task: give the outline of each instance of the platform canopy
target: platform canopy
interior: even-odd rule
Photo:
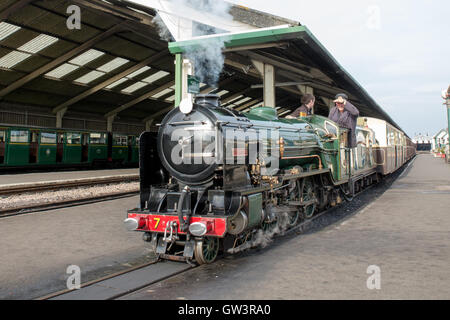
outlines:
[[[52,127],[59,126],[71,128],[127,130],[112,126],[121,122],[135,126],[136,131],[142,130],[143,123],[157,123],[175,104],[175,78],[174,55],[204,39],[171,43],[169,51],[167,38],[162,39],[155,17],[159,12],[163,22],[181,20],[205,25],[214,24],[214,19],[192,9],[178,8],[173,12],[167,9],[167,0],[139,1],[148,5],[122,0],[64,0],[58,1],[36,0],[5,0],[0,2],[0,123],[9,123]],[[213,91],[221,95],[223,104],[243,111],[263,103],[263,77],[259,68],[264,65],[273,66],[276,91],[276,106],[282,116],[298,106],[302,94],[312,91],[318,98],[317,113],[327,114],[331,99],[339,92],[347,92],[351,100],[361,110],[361,114],[384,119],[395,125],[393,121],[369,95],[335,60],[306,27],[297,22],[238,6],[232,6],[230,12],[234,23],[228,23],[231,29],[224,47],[225,65],[215,89],[202,83],[200,89],[203,93]],[[71,5],[80,9],[81,29],[69,29],[67,25]],[[260,37],[242,32],[244,28],[261,31]],[[178,38],[169,34],[169,42]]]
[[[226,105],[245,111],[254,106],[260,105],[263,98],[262,92],[264,75],[258,69],[258,65],[268,65],[273,66],[275,74],[276,101],[274,106],[278,108],[278,114],[283,115],[299,106],[300,96],[307,92],[313,93],[316,97],[316,113],[327,116],[337,93],[346,93],[353,104],[358,107],[362,116],[374,117],[384,119],[399,128],[386,112],[376,103],[359,83],[338,63],[328,51],[317,39],[306,26],[279,26],[266,29],[238,33],[203,36],[184,41],[169,43],[169,49],[172,54],[184,54],[203,50],[211,45],[222,44],[225,57],[225,68],[220,82],[217,89],[211,92],[220,92],[233,86],[233,95],[227,94],[223,96]],[[229,79],[245,80],[247,86],[237,84]],[[242,104],[235,101],[238,92]],[[232,100],[226,99],[233,96]]]

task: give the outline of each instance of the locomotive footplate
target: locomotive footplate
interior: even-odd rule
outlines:
[[[162,234],[170,242],[172,239],[182,235],[186,235],[189,231],[180,229],[179,216],[169,213],[156,213],[145,211],[132,210],[128,212],[126,221],[130,223],[131,230],[155,233]],[[205,236],[224,237],[226,233],[227,219],[229,217],[223,216],[206,216],[194,215],[189,218],[190,225],[197,223],[205,224],[206,230]]]

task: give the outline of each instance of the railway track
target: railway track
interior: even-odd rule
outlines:
[[[163,261],[156,260],[125,270],[94,280],[81,284],[79,289],[66,289],[40,297],[34,300],[111,300],[116,299],[139,290],[145,287],[165,280],[192,269],[198,267],[186,264],[170,261]]]
[[[139,181],[139,174],[128,174],[126,175],[112,176],[88,178],[65,180],[48,181],[40,182],[26,183],[14,184],[0,185],[0,196],[22,193],[33,192],[52,191],[76,187],[101,185],[117,183]]]
[[[49,181],[34,183],[27,183],[4,185],[0,185],[0,195],[5,197],[13,195],[34,193],[38,194],[44,192],[69,190],[80,187],[99,187],[122,183],[127,183],[139,181],[139,175],[135,174],[130,174],[126,175],[88,178],[67,180]],[[96,196],[91,196],[72,199],[60,200],[52,202],[21,205],[3,208],[0,207],[0,218],[5,217],[36,212],[69,207],[73,206],[117,199],[134,195],[138,193],[138,190],[133,191],[113,192]]]

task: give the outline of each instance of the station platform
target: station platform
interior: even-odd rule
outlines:
[[[64,171],[42,172],[38,172],[10,174],[0,174],[0,186],[5,185],[19,184],[26,183],[35,183],[49,181],[61,181],[81,179],[88,178],[105,177],[125,175],[135,174],[139,174],[139,168],[128,168],[126,169],[116,169],[94,170],[82,170]]]
[[[252,250],[225,257],[210,265],[204,265],[121,298],[126,299],[205,299],[230,300],[255,299],[259,300],[272,299],[450,299],[450,281],[448,274],[450,259],[450,166],[440,159],[428,154],[421,154],[416,157],[391,186],[375,199],[370,201],[344,220],[305,234],[284,236],[272,242],[264,249]],[[0,256],[4,257],[0,269],[0,299],[24,299],[34,298],[64,289],[67,277],[66,268],[70,265],[78,265],[82,271],[82,282],[93,280],[112,272],[140,264],[154,258],[148,246],[143,243],[140,233],[126,232],[123,226],[126,210],[135,207],[139,200],[137,196],[128,198],[0,219],[0,234],[5,245],[0,248]],[[367,283],[372,274],[367,272],[369,266],[378,266],[380,271],[380,289],[368,289]],[[346,211],[348,207],[342,205],[336,211]]]
[[[0,232],[2,241],[4,245],[0,247],[0,255],[2,259],[0,266],[0,299],[33,299],[54,292],[66,289],[67,271],[68,266],[73,265],[79,266],[82,272],[81,279],[83,283],[151,261],[154,257],[142,240],[142,234],[126,231],[123,225],[127,210],[136,206],[139,200],[138,196],[131,197],[102,202],[4,218],[0,218]]]
[[[220,261],[210,266],[203,266],[193,274],[189,272],[155,287],[148,287],[123,298],[126,299],[232,299],[402,299],[450,299],[450,280],[448,273],[450,262],[450,165],[428,154],[421,154],[416,157],[391,186],[375,200],[359,209],[354,215],[317,231],[274,242],[260,252],[232,256],[230,261]],[[369,266],[377,266],[379,270],[380,289],[369,289],[367,283],[376,284],[369,277],[374,275]]]

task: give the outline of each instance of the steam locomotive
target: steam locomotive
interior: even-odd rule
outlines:
[[[148,241],[158,257],[180,261],[195,261],[199,264],[213,263],[220,251],[232,251],[247,244],[261,230],[271,230],[282,224],[286,228],[293,227],[301,221],[312,218],[316,213],[339,204],[345,199],[350,199],[361,190],[396,170],[415,155],[415,148],[403,133],[382,120],[370,118],[359,118],[356,131],[358,146],[352,149],[347,147],[348,132],[325,117],[315,115],[294,119],[279,119],[276,110],[270,107],[257,107],[245,113],[220,106],[219,95],[197,95],[191,110],[175,109],[168,113],[162,122],[157,136],[149,132],[143,133],[140,138],[140,208],[129,210],[124,222],[127,229],[143,232],[143,240]]]

